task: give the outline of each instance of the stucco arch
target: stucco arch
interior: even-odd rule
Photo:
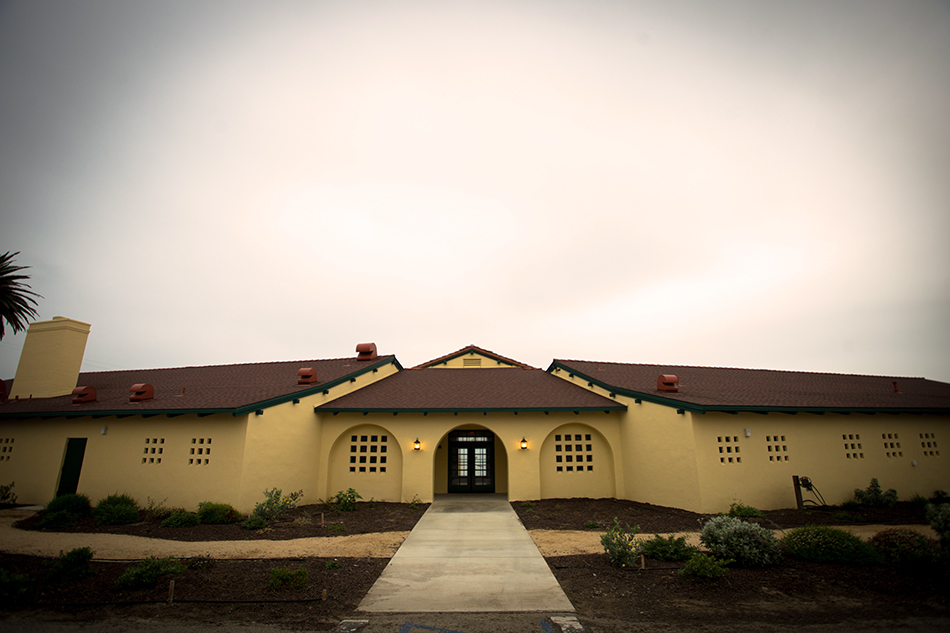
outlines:
[[[546,436],[541,449],[539,466],[540,472],[541,498],[572,498],[579,497],[600,498],[615,497],[616,485],[615,479],[613,450],[602,434],[592,427],[581,423],[569,423],[557,427]]]
[[[402,500],[403,455],[400,444],[388,428],[372,424],[361,424],[349,428],[338,436],[330,450],[328,480],[328,495],[352,488],[365,499],[398,502]]]
[[[433,463],[433,489],[435,494],[443,494],[447,492],[448,470],[448,439],[450,432],[458,430],[486,430],[492,432],[494,436],[494,461],[495,493],[508,493],[509,469],[509,461],[508,450],[498,430],[487,425],[475,424],[460,424],[446,430],[442,435],[437,445],[436,456]]]

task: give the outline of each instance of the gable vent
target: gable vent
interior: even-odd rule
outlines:
[[[664,374],[659,376],[657,380],[657,390],[667,392],[678,392],[679,382],[677,375],[668,375]]]
[[[72,404],[79,404],[95,402],[97,399],[97,393],[95,388],[90,386],[80,386],[75,388],[72,392],[73,397]]]
[[[317,374],[315,368],[309,367],[311,368],[302,368],[297,371],[298,381],[298,385],[317,383]]]
[[[152,385],[147,383],[140,383],[138,384],[134,384],[130,389],[130,402],[140,402],[154,399],[154,389]]]
[[[481,367],[481,358],[463,358],[463,367]]]
[[[356,350],[358,354],[357,357],[357,361],[365,361],[377,359],[377,349],[376,344],[371,342],[372,343],[362,343],[357,345]]]

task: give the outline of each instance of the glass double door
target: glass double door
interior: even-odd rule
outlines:
[[[484,430],[458,430],[450,433],[448,443],[449,450],[448,461],[448,472],[449,476],[448,493],[478,492],[483,493],[494,493],[494,434]]]

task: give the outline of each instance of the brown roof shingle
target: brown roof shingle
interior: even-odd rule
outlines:
[[[753,408],[764,409],[890,410],[950,413],[950,384],[919,378],[895,377],[688,366],[633,364],[555,359],[547,371],[567,371],[615,391],[671,404],[695,405],[704,410]],[[680,383],[678,392],[657,391],[657,378],[662,374],[676,374]]]
[[[339,411],[499,411],[609,409],[625,409],[624,405],[557,378],[539,369],[483,368],[479,369],[411,369],[402,371],[366,387],[321,406],[316,410]]]
[[[258,405],[277,404],[268,401],[292,398],[325,389],[335,383],[385,364],[396,361],[393,355],[379,357],[374,362],[358,361],[354,358],[304,360],[209,366],[94,372],[80,373],[77,386],[93,386],[97,392],[97,402],[73,406],[71,395],[52,398],[12,401],[0,404],[0,418],[21,417],[59,413],[69,415],[107,412],[136,414],[157,411],[237,411]],[[153,384],[155,396],[153,400],[136,403],[129,402],[130,386],[139,383]],[[297,370],[305,367],[315,367],[319,383],[297,385]]]

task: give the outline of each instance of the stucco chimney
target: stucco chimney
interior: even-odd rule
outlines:
[[[70,395],[77,384],[85,348],[91,324],[63,317],[54,317],[49,321],[41,321],[30,324],[19,361],[10,397],[32,398],[43,398]]]

